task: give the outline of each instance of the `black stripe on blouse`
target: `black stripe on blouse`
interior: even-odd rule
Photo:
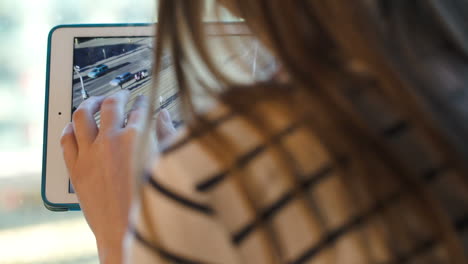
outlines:
[[[282,196],[275,202],[270,206],[263,210],[258,220],[248,224],[239,231],[234,234],[231,239],[234,244],[237,245],[239,244],[253,232],[257,227],[261,226],[262,222],[271,218],[279,211],[292,201],[295,197],[295,192],[288,192]]]
[[[147,178],[149,183],[152,188],[171,200],[181,205],[196,211],[206,214],[214,214],[214,210],[209,206],[195,201],[193,201],[173,191],[159,183],[150,173],[147,173],[146,178]]]
[[[154,244],[147,240],[134,228],[129,228],[129,230],[136,240],[148,249],[156,253],[162,258],[168,261],[173,262],[180,264],[202,264],[205,263],[197,260],[190,259],[186,257],[181,256],[169,251],[162,248]]]
[[[400,120],[398,121],[397,121],[393,124],[383,130],[382,133],[385,137],[393,137],[397,136],[406,131],[410,128],[410,127],[409,123],[404,120]]]
[[[403,189],[389,196],[385,199],[378,202],[366,212],[351,219],[349,222],[338,228],[329,232],[321,241],[306,251],[295,260],[289,263],[297,264],[303,263],[315,256],[323,249],[333,244],[341,237],[350,231],[364,223],[367,219],[383,210],[400,199],[402,195],[409,191]],[[239,231],[232,235],[232,241],[235,245],[239,246],[255,229],[260,227],[264,222],[270,219],[296,197],[301,193],[300,190],[296,190],[288,192],[261,213],[259,218],[248,224]],[[300,186],[300,188],[311,188],[329,176],[335,167],[331,165],[326,165],[318,170],[314,175],[303,182]],[[426,183],[432,182],[438,177],[434,176],[426,179]],[[429,169],[426,174],[432,174],[435,169]],[[435,170],[442,173],[445,170]],[[342,162],[346,162],[345,158]]]
[[[425,181],[429,182],[435,180],[436,178],[450,169],[449,167],[445,165],[442,165],[440,166],[428,169],[422,176],[422,179]]]
[[[395,260],[387,262],[386,264],[394,264],[398,263],[399,264],[408,263],[414,260],[415,258],[420,256],[428,251],[433,249],[436,245],[438,241],[435,239],[426,239],[421,242],[408,252],[400,256],[397,256]],[[454,222],[454,227],[457,232],[463,232],[468,226],[468,212],[465,216],[455,221]]]
[[[468,212],[465,212],[464,216],[456,221],[455,224],[455,228],[461,232],[466,230],[464,229],[468,229]]]
[[[245,166],[250,162],[256,157],[265,151],[268,147],[268,143],[263,143],[256,146],[251,150],[244,154],[238,157],[235,163],[234,167],[216,174],[201,182],[196,185],[196,188],[198,191],[205,192],[209,191],[220,183],[228,176],[230,172],[236,168],[241,168]],[[271,138],[271,143],[276,143],[286,136],[290,134],[296,130],[300,126],[299,122],[292,124],[284,129],[280,131]]]
[[[201,136],[207,132],[208,131],[215,128],[225,122],[233,118],[236,114],[234,112],[230,112],[212,121],[211,122],[206,129],[193,131],[183,138],[173,144],[169,145],[161,150],[161,154],[166,155],[182,147],[193,139],[194,139]]]
[[[293,264],[299,264],[304,263],[317,255],[321,251],[327,248],[335,243],[342,237],[351,231],[361,226],[369,218],[385,209],[392,204],[399,200],[403,192],[400,191],[390,196],[386,199],[377,203],[367,211],[359,215],[354,217],[349,221],[341,226],[333,230],[328,232],[320,241],[308,249],[303,252],[299,257],[292,261],[287,262]]]
[[[403,188],[384,199],[378,202],[368,210],[361,214],[353,218],[349,221],[340,227],[333,230],[327,233],[324,238],[315,245],[307,250],[295,260],[288,263],[297,264],[304,263],[318,254],[322,250],[332,245],[340,238],[351,231],[359,227],[372,217],[379,213],[398,201],[402,198],[402,196],[411,192],[411,188]],[[439,178],[434,176],[426,180],[424,184],[428,184]],[[442,172],[445,170],[437,170]],[[433,169],[428,170],[433,172]],[[436,176],[442,175],[441,173]]]
[[[404,254],[396,257],[396,259],[392,261],[388,262],[388,264],[400,264],[407,263],[412,261],[417,257],[421,256],[422,255],[428,251],[433,249],[436,245],[437,241],[433,239],[428,239],[423,241],[417,245],[412,249]]]
[[[223,181],[226,177],[229,174],[230,170],[226,170],[212,176],[208,179],[201,182],[196,185],[196,188],[198,191],[205,192],[210,190]],[[246,165],[267,148],[267,144],[260,144],[245,154],[239,157],[236,163],[236,165],[238,168]],[[401,120],[383,130],[383,134],[387,137],[393,137],[398,135],[406,131],[409,127],[408,122]],[[280,141],[283,137],[288,135],[295,131],[299,127],[300,123],[295,123],[273,136],[272,142],[276,142]]]
[[[229,171],[226,170],[214,175],[215,176],[210,177],[210,179],[204,181],[196,185],[196,189],[199,191],[203,192],[207,191],[220,183],[225,179],[229,172]]]
[[[212,176],[208,179],[201,182],[196,185],[196,189],[201,192],[205,192],[208,191],[213,188],[224,180],[232,170],[233,169],[229,170],[225,170]],[[246,165],[253,159],[257,156],[265,151],[266,147],[266,145],[259,145],[252,150],[245,154],[239,157],[236,162],[234,167],[240,168]]]
[[[304,180],[302,180],[298,188],[291,191],[287,192],[271,205],[262,210],[258,219],[250,223],[245,226],[240,230],[233,234],[231,239],[234,244],[238,245],[243,242],[243,240],[265,221],[270,219],[275,216],[276,213],[286,206],[297,197],[305,190],[309,190],[318,184],[329,176],[334,169],[334,166],[331,164],[327,164],[313,173]]]

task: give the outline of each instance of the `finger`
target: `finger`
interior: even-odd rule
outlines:
[[[121,128],[124,126],[125,114],[125,106],[128,101],[129,97],[129,91],[125,90],[122,90],[108,97],[102,102],[101,109],[101,124],[100,131],[103,132],[107,132],[107,131]]]
[[[127,123],[127,127],[135,127],[139,128],[143,127],[144,124],[146,120],[147,111],[149,106],[147,97],[143,95],[139,95],[135,100],[135,101],[129,113]]]
[[[94,116],[99,109],[104,98],[105,97],[100,96],[98,97],[91,97],[85,101],[80,104],[78,108],[74,111],[72,119],[73,129],[78,147],[84,147],[90,144],[95,140],[98,130],[96,122]]]
[[[62,149],[62,151],[66,166],[69,170],[72,168],[77,156],[78,151],[78,147],[75,136],[72,123],[70,121],[65,127],[62,133],[61,140],[60,138],[60,142]]]
[[[173,135],[176,131],[174,127],[172,122],[172,118],[171,118],[168,110],[164,109],[162,109],[159,113],[157,117],[156,124],[156,133],[158,141],[158,142],[162,142],[166,140]]]

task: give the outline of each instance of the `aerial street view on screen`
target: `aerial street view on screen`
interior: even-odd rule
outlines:
[[[73,83],[72,112],[78,107],[81,102],[87,99],[91,96],[107,96],[119,90],[125,89],[131,91],[129,107],[134,99],[140,94],[148,94],[151,88],[153,53],[153,37],[107,37],[105,38],[75,38],[74,43]],[[176,109],[177,101],[176,103],[177,94],[168,55],[164,55],[160,77],[162,91],[159,92],[158,105],[161,107],[166,107],[171,113],[174,118],[174,123],[181,123]],[[95,117],[99,120],[99,114]]]
[[[152,87],[153,49],[154,37],[108,37],[90,38],[74,38],[73,68],[71,71],[73,75],[72,112],[85,100],[92,96],[107,96],[123,89],[131,91],[127,110],[129,110],[137,96],[141,94],[149,94]],[[273,61],[261,62],[256,61],[257,53],[260,52],[257,45],[253,45],[248,36],[230,36],[231,40],[239,40],[242,44],[231,50],[213,50],[225,70],[231,68],[231,73],[236,72],[232,66],[243,64],[247,75],[254,79],[263,73],[272,71],[275,66]],[[172,65],[169,54],[164,54],[162,60],[161,70],[158,76],[159,85],[158,96],[154,98],[156,107],[154,115],[163,107],[169,111],[175,127],[181,125],[183,121],[178,110],[177,88]],[[213,37],[210,43],[215,43],[223,38]],[[100,121],[99,111],[95,116],[96,122]],[[69,183],[69,192],[74,193],[73,187]]]
[[[153,47],[154,37],[109,37],[91,38],[74,38],[74,65],[72,70],[73,76],[73,95],[72,112],[76,109],[81,102],[92,96],[106,96],[123,89],[131,91],[130,101],[127,107],[127,111],[137,96],[141,94],[149,94],[151,88],[153,59]],[[231,40],[237,39],[245,42],[232,50],[212,51],[217,53],[217,57],[225,70],[230,67],[242,63],[247,67],[247,74],[254,79],[262,73],[270,71],[276,65],[270,61],[261,63],[256,61],[257,54],[259,50],[255,42],[250,41],[248,36],[230,36]],[[159,85],[158,96],[154,98],[156,107],[155,115],[161,108],[166,108],[170,113],[176,127],[182,123],[178,108],[177,89],[170,57],[167,53],[162,59],[161,71],[158,76]],[[214,37],[212,43],[222,40],[222,38]],[[99,112],[95,117],[99,123]]]

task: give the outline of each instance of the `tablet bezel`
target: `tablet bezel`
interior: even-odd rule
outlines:
[[[64,127],[71,120],[72,88],[72,77],[74,38],[79,37],[131,37],[154,36],[154,24],[88,24],[84,25],[62,25],[54,27],[49,33],[48,40],[46,84],[44,123],[44,132],[42,178],[41,194],[45,205],[48,209],[56,211],[76,210],[80,209],[76,195],[69,192],[69,179],[63,159],[60,143],[60,138]],[[227,22],[225,23],[207,23],[207,31],[209,35],[249,35],[248,31],[242,22]]]

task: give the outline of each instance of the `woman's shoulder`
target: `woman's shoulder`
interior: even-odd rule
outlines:
[[[312,135],[305,125],[287,112],[287,105],[278,104],[273,101],[265,100],[255,104],[251,111],[255,111],[254,117],[241,111],[236,111],[224,104],[219,103],[200,115],[198,123],[192,126],[186,126],[180,129],[175,136],[163,144],[161,148],[161,154],[158,161],[154,164],[155,168],[165,168],[166,171],[170,169],[183,177],[189,178],[196,183],[203,183],[222,175],[237,163],[241,163],[250,160],[254,160],[255,156],[267,151],[266,145],[272,140],[283,141],[284,145],[294,153],[301,151],[301,146],[310,145],[311,148],[317,149],[318,140]]]

